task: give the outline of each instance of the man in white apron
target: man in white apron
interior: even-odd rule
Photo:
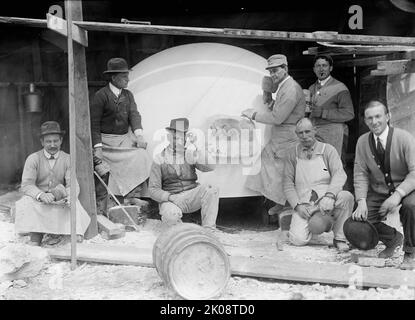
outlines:
[[[343,231],[343,224],[352,213],[354,202],[354,197],[350,192],[341,190],[347,179],[340,157],[333,146],[317,141],[315,137],[316,129],[308,118],[304,118],[297,123],[296,132],[299,139],[298,145],[291,150],[286,160],[284,181],[283,185],[285,194],[294,211],[292,217],[289,233],[289,238],[291,243],[298,246],[305,245],[311,240],[312,236],[309,225],[312,214],[310,210],[310,201],[313,193],[317,194],[317,204],[321,215],[326,216],[332,223],[332,230],[334,234],[334,245],[340,252],[349,250]]]
[[[42,124],[41,129],[40,138],[43,149],[30,155],[26,160],[22,176],[21,191],[25,194],[22,198],[16,202],[16,207],[15,228],[17,233],[30,233],[30,237],[32,244],[39,245],[42,241],[44,234],[61,235],[70,235],[70,208],[68,204],[70,195],[70,155],[60,150],[62,142],[62,136],[64,133],[57,122],[53,121],[48,121]],[[76,232],[78,236],[83,236],[90,222],[90,217],[77,199],[76,204]],[[79,191],[79,185],[75,180],[77,193],[75,197],[78,197]]]
[[[275,101],[271,100],[266,111],[256,111],[250,108],[243,111],[242,115],[258,122],[271,125],[271,137],[268,143],[264,147],[261,154],[260,173],[253,175],[249,175],[246,180],[246,187],[260,193],[266,198],[274,202],[275,206],[269,210],[275,214],[284,207],[286,202],[286,198],[283,191],[282,185],[284,165],[284,159],[288,150],[297,143],[297,137],[295,133],[295,125],[305,114],[305,98],[301,87],[288,73],[288,64],[287,59],[284,55],[279,54],[271,56],[268,60],[268,65],[266,69],[270,72],[269,80],[272,84],[277,86],[276,92]]]

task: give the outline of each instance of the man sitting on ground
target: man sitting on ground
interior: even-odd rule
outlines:
[[[16,209],[15,228],[17,233],[30,233],[31,244],[36,245],[40,245],[45,234],[58,235],[70,235],[70,209],[68,204],[70,195],[70,155],[60,150],[62,142],[64,131],[61,131],[59,124],[54,121],[47,121],[41,125],[40,138],[43,149],[30,155],[25,162],[22,178],[21,190],[24,194],[22,198],[16,202]],[[77,200],[76,205],[77,220],[76,232],[80,241],[90,223],[90,217]],[[77,188],[77,197],[79,193],[79,187],[77,181],[75,181]]]
[[[166,225],[173,225],[181,222],[182,213],[191,213],[201,209],[201,218],[202,226],[213,229],[216,227],[216,220],[218,212],[219,196],[218,188],[214,186],[206,184],[199,184],[197,181],[196,169],[205,172],[214,170],[214,165],[205,163],[205,154],[202,150],[185,148],[186,135],[189,127],[189,121],[185,118],[172,119],[170,125],[167,129],[169,145],[154,159],[151,170],[149,181],[149,192],[151,198],[160,203],[160,213],[162,221]]]

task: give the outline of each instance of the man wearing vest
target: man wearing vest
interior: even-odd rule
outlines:
[[[354,179],[355,197],[358,205],[351,218],[358,221],[370,221],[377,230],[380,240],[385,244],[386,248],[378,254],[380,258],[389,258],[393,256],[395,250],[403,244],[404,258],[400,268],[407,269],[415,269],[415,263],[415,139],[411,134],[401,129],[390,127],[388,123],[390,118],[387,106],[378,101],[371,101],[366,105],[364,113],[365,122],[371,131],[364,134],[357,141],[354,171]],[[404,236],[394,228],[383,223],[387,215],[395,210],[401,204],[399,211],[400,219],[403,226]]]
[[[77,182],[70,181],[70,156],[60,149],[62,142],[62,137],[64,133],[57,122],[53,121],[47,121],[41,125],[40,135],[40,139],[43,149],[28,156],[25,163],[22,177],[21,190],[24,194],[22,198],[16,202],[16,209],[15,228],[17,233],[29,233],[32,245],[40,245],[43,239],[45,234],[52,235],[70,235],[70,208],[68,204],[70,195],[70,183],[75,183],[77,192],[74,196],[78,198],[79,190],[79,186]],[[90,222],[90,217],[77,199],[76,204],[76,232],[80,240],[84,234]],[[64,239],[50,237],[48,244],[55,244]]]
[[[181,222],[182,213],[191,213],[201,209],[201,218],[202,226],[206,227],[212,230],[216,230],[216,220],[218,212],[219,198],[219,193],[218,188],[212,185],[199,184],[197,181],[196,169],[205,172],[214,170],[213,162],[206,159],[204,150],[198,149],[194,144],[190,145],[185,145],[186,137],[189,127],[189,121],[185,118],[172,119],[169,127],[166,127],[169,144],[162,152],[155,157],[152,166],[149,181],[149,189],[150,197],[159,203],[159,208],[162,221],[167,226],[176,224]]]
[[[333,145],[344,161],[344,156],[343,151],[347,146],[348,128],[345,122],[352,120],[354,117],[354,111],[350,92],[344,84],[330,75],[333,69],[333,59],[328,55],[317,55],[314,59],[313,71],[317,77],[317,81],[309,87],[311,98],[311,110],[310,117],[317,130],[316,134],[317,140]]]

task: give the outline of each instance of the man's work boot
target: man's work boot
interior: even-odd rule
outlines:
[[[345,241],[337,240],[334,239],[333,242],[334,247],[339,251],[337,252],[343,253],[341,252],[346,252],[350,250],[350,248],[349,246]]]
[[[399,267],[404,270],[415,270],[415,252],[411,253],[405,252],[404,256],[403,261]]]
[[[395,249],[396,249],[401,246],[402,246],[403,240],[403,235],[399,232],[397,232],[395,237],[389,245],[382,251],[378,254],[379,259],[380,258],[384,258],[385,259],[390,258],[394,255]]]

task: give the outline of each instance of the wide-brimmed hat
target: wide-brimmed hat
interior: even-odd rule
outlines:
[[[188,131],[189,127],[189,120],[186,118],[175,118],[177,119],[172,119],[170,122],[170,126],[165,128],[167,130],[175,131],[185,133]]]
[[[344,222],[343,229],[346,239],[355,247],[362,250],[369,250],[375,248],[379,241],[379,236],[377,231],[374,225],[367,221],[358,221],[354,220],[350,217]]]
[[[64,135],[66,131],[62,130],[61,129],[59,123],[55,121],[46,121],[48,122],[44,122],[41,126],[39,136],[41,137],[45,135],[52,134],[57,134]]]
[[[103,73],[105,74],[110,73],[119,73],[128,72],[132,71],[128,68],[128,65],[125,59],[121,58],[111,58],[107,63],[107,71],[106,69]]]
[[[286,56],[281,54],[277,54],[269,57],[267,61],[268,65],[266,68],[267,70],[271,68],[276,67],[283,65],[288,65]]]

